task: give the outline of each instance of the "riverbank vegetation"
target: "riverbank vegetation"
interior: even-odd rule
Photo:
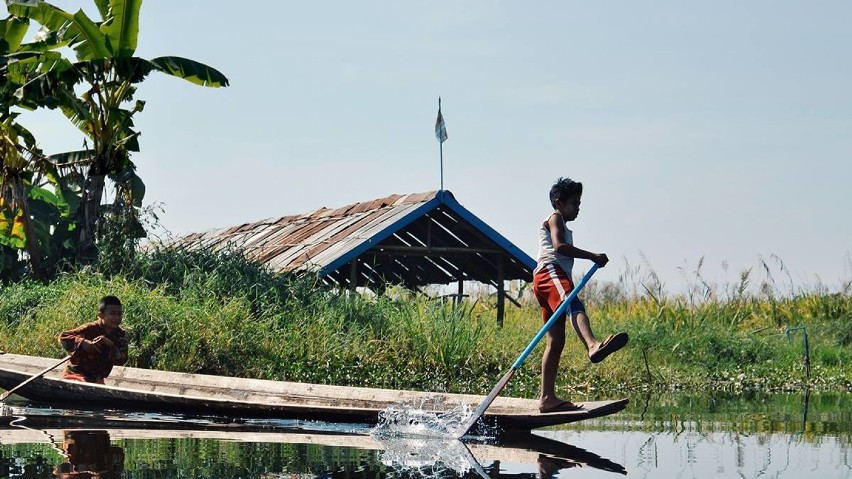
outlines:
[[[130,366],[178,371],[331,384],[486,394],[542,325],[535,301],[522,296],[523,308],[508,307],[503,327],[497,327],[495,303],[487,294],[459,304],[397,289],[380,296],[344,292],[323,286],[318,277],[274,274],[236,252],[153,250],[146,253],[60,275],[50,283],[27,281],[2,286],[0,305],[0,350],[61,358],[56,334],[93,318],[98,299],[107,293],[121,297],[125,305],[125,328],[130,336]],[[626,349],[597,365],[590,364],[579,341],[568,339],[557,386],[567,396],[597,397],[632,391],[792,391],[809,387],[816,390],[852,390],[852,298],[848,284],[839,291],[815,290],[781,292],[768,280],[753,292],[746,272],[735,285],[718,290],[700,279],[700,271],[684,293],[668,294],[652,273],[637,281],[633,272],[612,283],[592,281],[583,293],[598,336],[623,330],[632,337]],[[542,343],[511,381],[504,393],[515,396],[537,396]],[[805,337],[811,375],[806,372]]]

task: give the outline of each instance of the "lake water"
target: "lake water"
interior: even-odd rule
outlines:
[[[4,408],[0,416],[0,477],[5,478],[210,478],[455,478],[587,478],[620,476],[651,478],[852,478],[852,394],[797,394],[762,396],[670,397],[632,397],[628,409],[611,417],[522,434],[449,440],[376,436],[368,425],[333,424],[305,421],[252,421],[228,424],[214,418],[193,418],[130,414],[113,411],[73,411],[42,409],[19,403]]]

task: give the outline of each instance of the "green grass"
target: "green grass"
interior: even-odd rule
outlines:
[[[497,327],[495,306],[487,296],[457,306],[420,295],[396,290],[378,297],[328,289],[314,276],[275,275],[233,251],[155,251],[138,257],[119,273],[105,274],[88,269],[66,274],[47,284],[27,282],[5,286],[0,292],[0,350],[60,358],[57,334],[94,318],[98,298],[110,293],[119,296],[125,304],[125,327],[130,337],[130,366],[178,371],[331,384],[475,393],[486,393],[510,366],[541,326],[540,313],[533,300],[524,300],[524,308],[507,307],[503,328]],[[684,294],[667,294],[651,274],[639,287],[623,278],[615,284],[592,282],[583,293],[597,336],[624,330],[632,337],[627,348],[600,364],[591,366],[579,341],[570,336],[563,355],[558,386],[561,394],[593,396],[632,391],[795,391],[807,384],[818,390],[852,390],[852,299],[849,291],[788,291],[785,295],[766,287],[747,294],[748,275],[720,292],[698,280]],[[509,383],[506,395],[536,397],[539,385],[541,344]],[[787,339],[785,326],[805,326],[809,335],[811,378],[804,377],[802,331]]]

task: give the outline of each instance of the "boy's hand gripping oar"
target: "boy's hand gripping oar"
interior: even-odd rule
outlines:
[[[40,372],[24,381],[17,386],[7,391],[0,396],[0,402],[4,401],[5,399],[13,393],[29,383],[41,377],[48,372],[63,364],[73,357],[73,353],[65,357],[57,363],[41,371]]]
[[[520,367],[538,343],[547,332],[562,314],[564,314],[570,303],[575,299],[579,292],[585,285],[599,267],[596,263],[592,267],[563,301],[547,322],[543,326],[514,363],[509,371],[501,378],[479,406],[470,418],[463,424],[459,430],[462,436],[468,432],[479,418],[484,414],[485,410],[489,407],[509,381],[514,374]]]

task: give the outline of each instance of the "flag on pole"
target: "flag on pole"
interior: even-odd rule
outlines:
[[[446,141],[448,137],[444,120],[441,111],[441,101],[439,97],[439,106],[438,113],[435,126],[435,133],[436,137],[441,144]]]

